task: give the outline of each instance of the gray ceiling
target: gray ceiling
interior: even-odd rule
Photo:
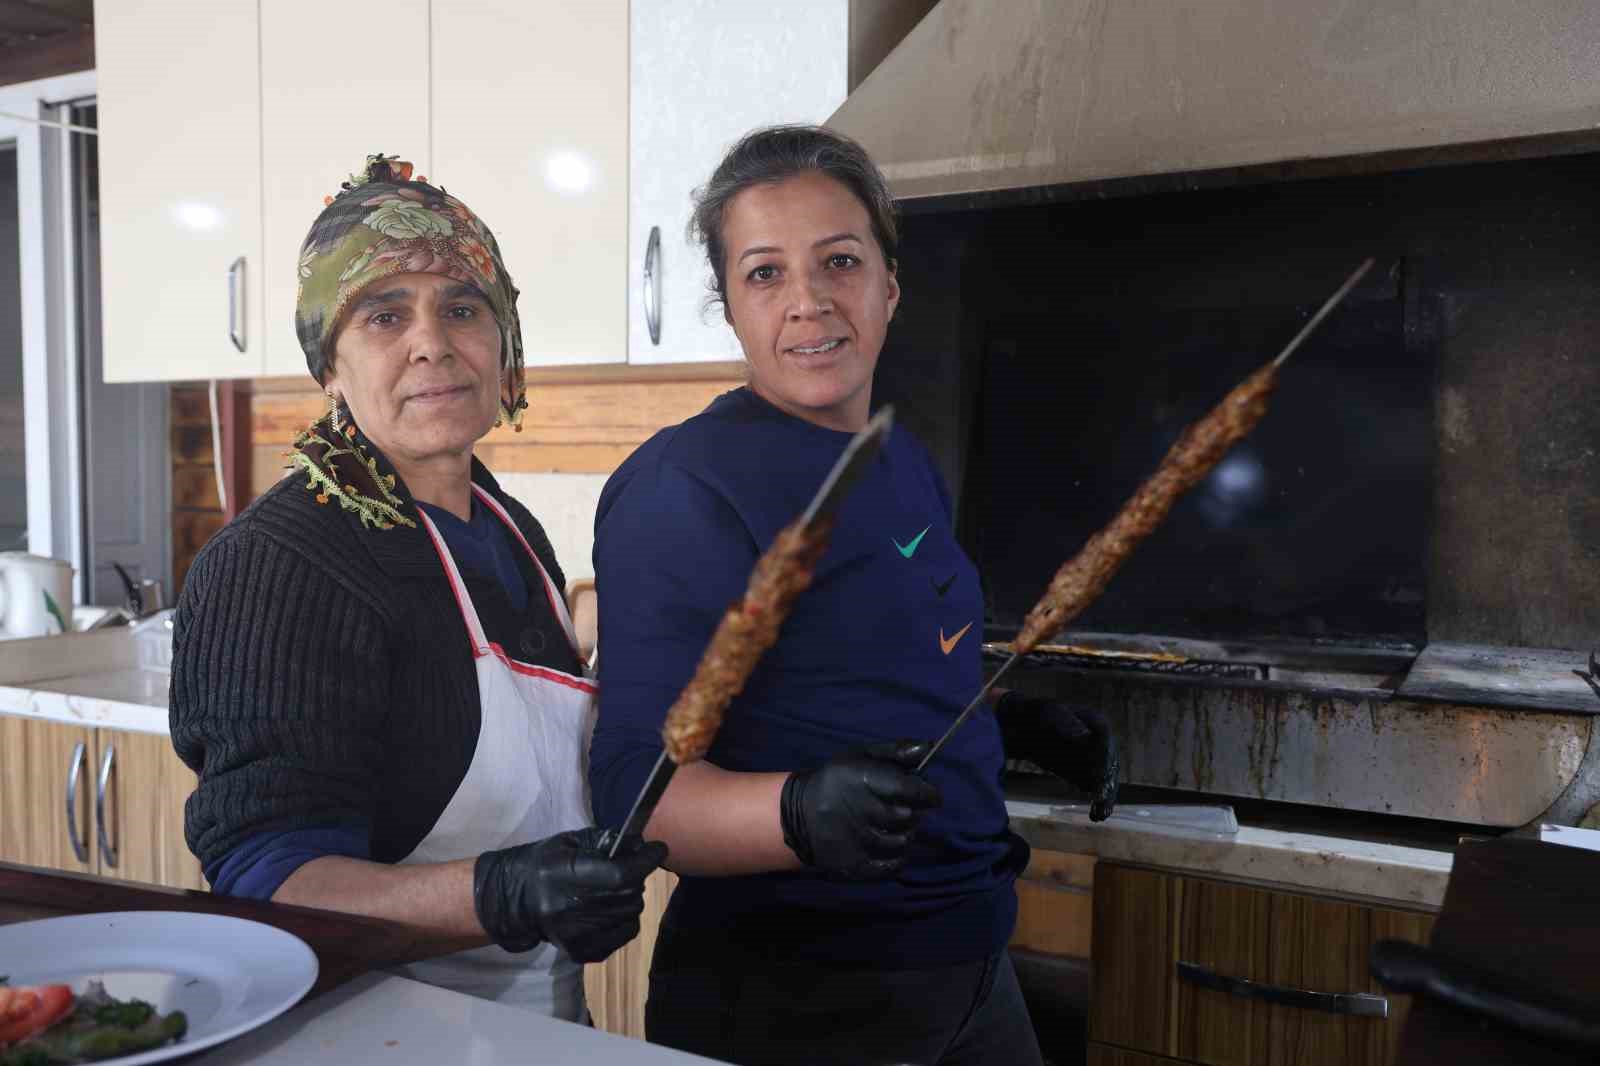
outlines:
[[[0,51],[27,50],[49,43],[51,38],[93,26],[93,0],[0,0]]]

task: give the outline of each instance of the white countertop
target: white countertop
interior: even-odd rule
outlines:
[[[168,734],[168,691],[171,675],[161,671],[125,666],[115,669],[50,679],[0,685],[0,714],[16,714],[75,724],[160,734]]]
[[[1007,800],[1013,828],[1034,846],[1154,867],[1414,906],[1439,907],[1451,870],[1452,851],[1438,847],[1413,846],[1412,841],[1339,835],[1337,829],[1301,830],[1283,826],[1240,825],[1236,834],[1222,834],[1144,824],[1125,816],[1096,824],[1082,812],[1030,796]],[[0,662],[0,714],[18,714],[83,725],[167,734],[169,674],[134,665],[128,637],[86,633],[66,642],[61,637],[11,643],[9,665]],[[48,680],[20,680],[29,663],[44,663],[40,668],[61,675]]]
[[[141,665],[139,638],[131,628],[124,627],[54,636],[0,641],[0,714],[22,715],[73,724],[159,734],[168,733],[168,693],[171,677],[166,671]],[[164,660],[150,659],[148,665],[158,665]]]
[[[353,1066],[405,1066],[446,1063],[475,1066],[504,1063],[537,1063],[543,1066],[689,1066],[714,1061],[549,1018],[527,1010],[486,1001],[395,976],[376,973],[363,976],[219,1048],[199,1055],[192,1062],[206,1066]]]
[[[1141,825],[1119,818],[1093,824],[1082,812],[1047,803],[1013,799],[1006,802],[1013,829],[1035,847],[1200,875],[1221,877],[1389,903],[1436,908],[1442,903],[1454,856],[1448,850],[1242,824],[1235,835]]]

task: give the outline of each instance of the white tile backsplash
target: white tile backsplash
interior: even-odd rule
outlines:
[[[600,493],[609,475],[600,474],[530,473],[496,473],[495,477],[503,489],[526,506],[545,528],[568,582],[593,576],[592,554],[594,517]]]

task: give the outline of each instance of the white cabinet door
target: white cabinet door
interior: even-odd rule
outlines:
[[[293,324],[300,245],[328,195],[337,194],[341,182],[361,167],[367,154],[395,155],[414,164],[418,175],[432,177],[429,143],[429,0],[387,0],[376,20],[372,7],[319,0],[269,0],[260,6],[263,176],[264,368],[267,375],[305,375],[307,366]]]
[[[106,381],[205,379],[258,375],[262,368],[261,148],[257,0],[97,0],[95,8],[99,125],[104,364]]]
[[[633,0],[631,16],[631,90],[628,349],[630,362],[646,363],[736,359],[742,355],[718,308],[705,308],[710,274],[701,249],[685,238],[693,189],[705,183],[726,149],[749,129],[776,123],[823,123],[847,96],[848,0]],[[659,228],[659,343],[653,342],[648,328],[643,274],[651,228]]]
[[[521,295],[519,306],[529,366],[619,362],[626,359],[626,279],[628,183],[628,0],[432,0],[433,177],[462,200],[493,230]],[[640,0],[644,3],[672,6],[670,0]]]

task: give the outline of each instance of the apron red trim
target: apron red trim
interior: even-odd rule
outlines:
[[[478,636],[474,631],[473,622],[476,618],[476,612],[468,610],[464,585],[457,580],[456,571],[453,560],[431,520],[419,507],[418,512],[423,521],[422,525],[428,534],[444,567],[447,579],[461,615],[474,659],[482,654]]]
[[[599,691],[596,683],[554,669],[521,662],[510,657],[498,643],[490,643],[489,648],[508,668],[517,673],[553,682],[592,695]]]
[[[478,497],[498,515],[504,524],[515,536],[534,563],[541,576],[549,604],[552,611],[567,637],[575,658],[582,662],[574,631],[568,622],[565,603],[557,601],[552,582],[537,556],[509,514],[497,500],[485,490],[474,483],[471,487]]]

